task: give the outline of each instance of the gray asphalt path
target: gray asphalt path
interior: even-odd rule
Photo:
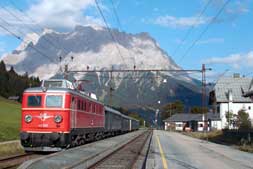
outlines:
[[[161,169],[253,169],[253,154],[240,151],[230,147],[212,143],[193,138],[177,133],[164,131],[160,131],[156,130],[153,135],[150,152],[148,157],[147,164],[148,168]]]

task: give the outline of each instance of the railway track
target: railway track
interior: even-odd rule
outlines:
[[[43,156],[39,154],[29,153],[24,153],[26,154],[15,155],[0,159],[0,169],[5,169],[16,168],[22,163],[27,160],[28,160],[38,157]]]
[[[145,168],[149,148],[152,137],[152,131],[147,131],[129,142],[123,146],[117,149],[107,156],[90,167],[89,169],[128,169]],[[147,143],[148,143],[147,150],[143,152],[143,149],[146,144]],[[141,163],[140,165],[139,161],[137,166],[137,163],[138,159],[142,158]]]

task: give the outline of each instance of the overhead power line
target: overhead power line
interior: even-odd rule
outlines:
[[[27,17],[25,18],[27,18],[39,28],[40,28],[42,32],[45,29],[36,22],[25,12],[21,9],[11,0],[8,2],[10,2],[12,6],[13,6],[22,13],[24,14],[22,15]],[[54,43],[51,39],[51,35],[49,34],[48,33],[48,37],[45,37],[42,39],[46,41],[56,48],[62,50],[66,55],[68,54],[68,50],[66,49],[62,46],[56,45],[58,43]],[[11,15],[21,22],[23,22],[23,20],[18,16],[14,13],[9,10],[9,9],[2,6],[2,8],[6,11]],[[32,31],[38,35],[41,33],[39,32],[35,29],[30,26],[29,26]]]
[[[22,38],[11,31],[10,31],[5,27],[0,24],[0,27],[5,30],[5,31],[9,33],[13,36],[19,40],[22,40]]]
[[[26,45],[30,45],[28,43],[24,41],[24,39],[15,33],[4,26],[0,24],[0,27],[5,30],[5,31],[9,33],[16,38],[21,41],[23,41]],[[31,45],[29,47],[33,48],[36,52],[43,56],[44,56],[49,60],[56,63],[54,60],[53,60],[48,56],[44,53],[40,51],[40,50],[35,47]],[[0,20],[6,23],[7,23],[9,22],[4,21],[1,17]]]
[[[225,8],[229,3],[231,0],[227,0],[223,5],[215,16],[215,17],[212,18],[209,23],[205,28],[199,35],[191,45],[185,52],[182,56],[179,61],[183,60],[186,55],[187,57],[187,55],[189,52],[196,44],[208,30],[211,25],[212,24],[213,24]]]
[[[116,20],[121,31],[123,31],[121,23],[117,12],[115,6],[113,2],[113,0],[110,0],[111,4],[112,4],[113,12],[115,16]]]
[[[121,31],[123,31],[123,28],[118,14],[115,6],[113,2],[113,0],[110,0],[110,1],[112,5],[113,12],[115,16],[117,24],[118,24],[120,32]],[[136,62],[135,55],[133,55],[134,61],[134,66],[136,66]],[[127,49],[130,55],[131,51],[127,48],[126,49]]]
[[[122,60],[125,64],[126,65],[127,65],[125,61],[123,56],[122,55],[120,50],[118,44],[119,43],[114,36],[110,28],[109,27],[109,26],[101,9],[99,5],[97,0],[95,0],[96,6],[105,24],[106,28],[112,39],[115,43],[115,46]]]
[[[102,73],[101,72],[105,73],[116,72],[121,72],[119,73],[126,72],[201,72],[204,70],[200,69],[121,69],[117,70],[72,70],[67,72],[77,73],[80,72],[86,73],[91,72],[98,72]],[[212,69],[207,69],[210,70]]]
[[[179,43],[175,49],[172,54],[172,56],[175,56],[177,52],[181,47],[184,43],[188,37],[194,29],[196,25],[195,25],[199,20],[201,17],[205,12],[210,4],[212,0],[209,0],[205,5],[203,9],[200,13],[197,18],[193,24],[188,30],[184,37],[183,36],[183,40]]]

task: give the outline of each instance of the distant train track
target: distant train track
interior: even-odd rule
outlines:
[[[151,137],[152,135],[152,131],[147,131],[137,137],[121,147],[117,149],[113,152],[99,161],[89,168],[90,169],[103,169],[108,168],[112,169],[123,168],[129,169],[136,168],[137,162],[139,156],[144,156],[144,162],[142,162],[141,167],[142,165],[145,169],[146,162],[146,158],[148,154],[148,151],[144,152],[144,155],[141,153],[146,143],[150,144]],[[151,146],[148,146],[148,150],[149,148]]]
[[[25,161],[28,160],[42,156],[42,154],[28,153],[24,153],[26,154],[15,155],[3,158],[0,159],[0,169],[4,169],[15,168],[17,167]]]

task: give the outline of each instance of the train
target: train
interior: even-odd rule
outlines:
[[[73,83],[64,79],[51,79],[43,81],[40,87],[29,88],[24,91],[22,99],[22,112],[20,138],[21,144],[24,148],[25,151],[60,151],[64,149],[81,145],[94,140],[99,140],[103,138],[133,131],[139,129],[139,121],[120,112],[98,101],[96,98],[89,94],[77,89]]]

